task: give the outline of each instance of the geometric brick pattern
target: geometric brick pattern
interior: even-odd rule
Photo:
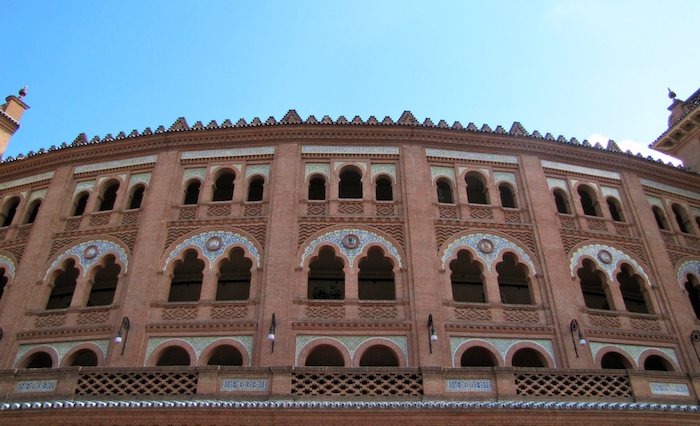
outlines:
[[[492,317],[490,309],[486,308],[466,307],[459,307],[455,309],[455,319],[463,321],[491,321]]]
[[[30,232],[32,228],[32,224],[24,224],[26,225],[21,225],[17,227],[17,231],[15,239],[18,240],[24,240],[28,237]]]
[[[164,321],[173,321],[192,320],[196,320],[198,316],[198,306],[176,306],[174,307],[166,307],[162,309],[161,314],[161,319]]]
[[[309,202],[307,205],[307,216],[325,216],[327,213],[327,203],[323,202]]]
[[[111,212],[105,212],[103,213],[93,213],[90,218],[89,223],[90,226],[103,226],[109,224],[111,216]]]
[[[440,218],[451,219],[457,219],[458,215],[456,207],[452,206],[441,206],[443,205],[439,206],[439,214]]]
[[[65,231],[71,231],[79,229],[82,218],[78,217],[79,218],[74,218],[66,220],[65,225]]]
[[[360,318],[365,319],[393,319],[397,318],[398,312],[398,308],[394,305],[378,304],[364,304],[359,306],[359,314]]]
[[[515,373],[515,382],[517,395],[535,397],[559,397],[618,398],[628,398],[632,397],[631,386],[627,375],[602,374],[598,375],[592,374],[570,374],[548,373]]]
[[[106,323],[109,319],[110,315],[110,311],[107,309],[100,310],[94,310],[82,312],[79,313],[76,321],[78,325],[97,324]]]
[[[226,305],[220,306],[212,306],[210,315],[212,320],[222,320],[243,319],[247,318],[248,314],[248,307],[245,305]]]
[[[560,224],[562,229],[571,229],[569,230],[577,229],[577,225],[575,220],[574,218],[565,216],[559,215]]]
[[[519,212],[515,212],[507,211],[505,212],[504,213],[504,218],[506,223],[520,223],[521,221],[521,216]]]
[[[340,304],[314,304],[306,307],[305,312],[306,318],[313,319],[341,319],[345,318],[345,307]]]
[[[615,230],[616,234],[622,236],[627,237],[631,237],[633,236],[632,229],[633,229],[630,225],[620,224],[615,224]]]
[[[599,314],[589,314],[589,321],[591,326],[598,328],[617,329],[621,329],[621,323],[619,318],[613,314],[609,315]]]
[[[197,209],[196,205],[195,207],[182,207],[179,209],[178,220],[194,220],[196,217]]]
[[[539,322],[539,316],[537,311],[518,309],[503,309],[504,317],[505,321],[509,322],[526,323],[535,323]]]
[[[37,316],[35,319],[34,325],[36,328],[59,327],[64,325],[67,317],[65,313],[61,313],[57,314],[49,314]]]
[[[292,378],[292,396],[355,396],[359,397],[378,396],[394,397],[409,396],[419,396],[423,394],[423,382],[421,373],[349,373],[316,372],[312,373],[293,373]]]
[[[485,220],[489,220],[493,219],[493,212],[491,208],[480,207],[476,207],[470,206],[469,211],[471,218],[476,219]]]
[[[80,373],[76,390],[76,395],[106,396],[119,395],[192,395],[196,394],[198,375],[196,371],[191,370],[186,372],[98,372]]]
[[[605,220],[601,219],[596,219],[588,217],[587,220],[588,224],[588,228],[591,230],[604,232],[608,232],[607,224],[606,224]]]
[[[652,319],[638,318],[630,318],[630,322],[632,329],[639,330],[655,331],[658,332],[662,331],[661,324],[657,321]]]
[[[360,202],[353,202],[343,201],[339,203],[338,210],[340,214],[351,215],[364,214],[363,202],[359,201]]]
[[[251,217],[262,216],[263,210],[263,206],[260,204],[253,204],[249,205],[245,206],[244,216],[249,217]]]
[[[231,204],[220,204],[218,205],[209,206],[207,212],[207,216],[212,217],[216,217],[229,216],[231,212]]]
[[[133,212],[125,212],[122,217],[122,221],[121,222],[122,226],[132,225],[136,225],[138,222],[139,213],[140,212],[137,211]]]
[[[386,203],[377,203],[376,206],[376,212],[377,216],[384,216],[382,217],[390,216],[394,216],[395,214],[395,208],[393,203],[390,204]]]

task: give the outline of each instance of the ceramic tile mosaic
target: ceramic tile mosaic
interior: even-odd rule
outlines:
[[[700,200],[700,193],[682,189],[669,185],[664,184],[650,180],[646,179],[640,179],[640,181],[643,186],[664,191],[674,194],[676,194],[687,197],[697,200]]]
[[[674,368],[679,369],[679,364],[676,353],[673,348],[624,344],[617,344],[611,343],[590,341],[590,347],[593,359],[595,359],[599,351],[604,348],[614,348],[619,352],[626,353],[636,364],[635,368],[640,368],[640,363],[641,357],[645,351],[651,350],[655,350],[664,354],[674,363]]]
[[[649,277],[643,268],[632,258],[628,254],[610,246],[599,244],[592,244],[581,247],[571,254],[569,266],[572,278],[576,276],[576,272],[575,268],[579,265],[583,257],[588,258],[594,262],[598,268],[605,272],[608,278],[610,283],[616,282],[614,273],[620,263],[626,263],[630,265],[634,271],[643,277],[648,286],[652,286]]]
[[[460,159],[467,160],[480,161],[495,162],[513,164],[517,164],[518,160],[516,156],[501,155],[472,152],[459,151],[436,149],[426,149],[426,157]]]
[[[150,155],[148,156],[137,157],[131,158],[90,164],[78,166],[75,167],[74,174],[78,174],[99,171],[113,169],[136,166],[139,165],[154,164],[157,159],[157,155]]]
[[[239,148],[209,150],[187,151],[181,154],[181,160],[194,159],[221,158],[225,158],[249,156],[270,155],[274,155],[275,147],[271,146],[265,147]]]
[[[557,162],[541,160],[542,167],[545,168],[563,171],[593,176],[602,177],[616,180],[620,180],[620,176],[619,173],[598,169]]]
[[[684,289],[687,274],[693,274],[700,281],[700,261],[696,260],[687,260],[681,264],[678,268],[677,273],[678,282],[682,289]]]
[[[344,228],[328,232],[320,236],[308,244],[304,250],[299,266],[303,266],[309,256],[320,246],[329,244],[335,246],[342,255],[347,259],[350,267],[354,266],[354,261],[363,251],[367,246],[377,244],[383,247],[385,253],[394,258],[398,263],[399,267],[402,267],[402,260],[398,250],[393,244],[383,237],[373,232],[357,228]],[[357,244],[353,247],[343,243],[344,238],[349,235],[358,238]]]
[[[383,146],[326,146],[306,145],[302,147],[302,154],[346,154],[369,155],[399,155],[399,147]]]
[[[538,347],[544,352],[548,354],[550,358],[555,364],[552,368],[556,368],[556,360],[551,340],[543,339],[519,339],[497,338],[479,338],[450,336],[450,342],[452,357],[452,366],[457,368],[456,361],[456,355],[460,348],[465,344],[472,342],[486,342],[498,351],[500,358],[500,365],[503,365],[511,348],[517,344],[522,343],[527,343]]]
[[[128,256],[126,250],[116,243],[108,240],[97,239],[83,242],[76,245],[68,249],[59,255],[50,265],[45,275],[44,279],[46,279],[50,273],[60,266],[64,260],[70,257],[77,259],[76,267],[80,266],[83,271],[83,276],[87,276],[89,270],[95,265],[99,263],[105,254],[111,254],[115,255],[123,267],[125,274],[128,270]]]
[[[209,263],[209,268],[213,269],[214,265],[219,258],[226,256],[232,246],[242,246],[246,248],[248,253],[254,258],[256,267],[261,267],[261,262],[260,255],[258,250],[252,242],[245,237],[234,232],[221,230],[215,230],[213,231],[207,231],[190,237],[179,244],[173,249],[167,258],[163,266],[163,271],[175,259],[179,258],[182,252],[191,247],[198,247]]]
[[[297,366],[301,365],[299,357],[303,349],[308,345],[320,339],[328,339],[333,340],[341,344],[347,350],[354,365],[356,351],[363,344],[370,341],[377,344],[382,344],[382,341],[388,341],[399,347],[402,352],[403,357],[406,365],[408,360],[408,345],[406,336],[358,336],[352,335],[348,336],[336,335],[329,336],[319,335],[299,335],[296,339],[296,352],[295,357]]]
[[[443,176],[449,178],[454,184],[456,180],[454,170],[454,168],[452,167],[434,166],[430,166],[431,174],[431,178],[434,182],[438,177]]]
[[[458,238],[447,245],[441,258],[442,269],[446,269],[448,260],[460,249],[464,247],[469,247],[473,249],[472,253],[487,266],[489,271],[495,270],[495,262],[503,251],[511,251],[515,253],[519,261],[528,265],[530,269],[529,273],[536,273],[537,269],[534,263],[526,251],[515,243],[504,238],[493,234],[479,233],[473,233]],[[482,241],[486,242],[486,247]],[[482,248],[489,247],[485,250]]]
[[[20,186],[42,181],[51,179],[55,172],[47,172],[45,173],[39,174],[23,178],[7,181],[0,183],[0,190],[3,190]]]

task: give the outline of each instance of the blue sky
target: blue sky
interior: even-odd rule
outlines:
[[[5,155],[13,155],[72,141],[81,131],[91,136],[172,124],[181,115],[189,122],[259,117],[281,117],[292,107],[302,115],[399,117],[403,110],[411,110],[421,122],[424,118],[508,127],[518,120],[528,129],[583,139],[614,139],[626,147],[633,141],[645,147],[667,128],[667,86],[684,99],[700,87],[700,57],[697,53],[697,28],[700,17],[700,1],[574,1],[552,0],[508,1],[248,1],[3,1],[3,58],[0,70],[0,95],[10,95],[29,83],[27,102],[30,106]]]

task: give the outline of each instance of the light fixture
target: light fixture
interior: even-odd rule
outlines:
[[[429,341],[429,345],[430,353],[432,353],[432,342],[434,342],[438,340],[438,338],[434,325],[432,314],[429,314],[428,321]]]
[[[690,340],[694,350],[698,359],[699,362],[700,360],[700,356],[698,353],[697,345],[700,340],[700,330],[695,329],[697,330],[692,330],[690,334]]]
[[[576,355],[577,359],[579,356],[578,351],[577,338],[578,340],[578,344],[582,346],[587,344],[587,340],[584,337],[581,331],[578,323],[576,319],[573,319],[570,324],[570,330],[572,338],[572,342],[573,342]]]
[[[275,315],[273,312],[272,316],[271,323],[267,337],[267,338],[271,343],[271,352],[274,352],[275,337],[276,321]]]
[[[129,318],[125,315],[122,320],[121,325],[116,336],[115,335],[114,342],[117,344],[122,344],[121,356],[123,355],[126,346],[130,324]]]

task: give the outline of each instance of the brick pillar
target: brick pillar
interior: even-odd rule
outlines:
[[[212,269],[207,266],[206,265],[203,271],[203,275],[202,286],[200,296],[200,301],[214,301],[216,298],[217,287],[219,275],[219,271],[216,269]]]

